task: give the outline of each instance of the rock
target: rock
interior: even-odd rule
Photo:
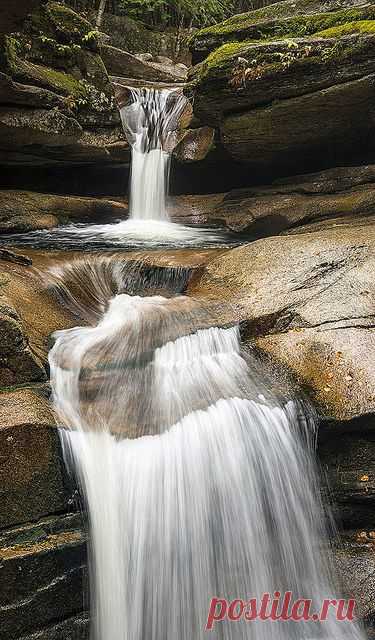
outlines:
[[[268,42],[242,43],[224,46],[214,53],[203,63],[193,68],[190,73],[191,86],[189,90],[193,90],[195,98],[194,104],[196,116],[202,121],[211,124],[220,124],[225,115],[271,105],[273,101],[301,96],[339,84],[352,81],[373,73],[375,69],[375,59],[373,51],[374,36],[370,34],[358,34],[348,38],[336,39],[326,39],[311,37],[307,39],[279,40]]]
[[[45,110],[37,109],[33,110],[17,108],[0,107],[0,148],[8,150],[15,148],[26,147],[36,145],[53,146],[64,146],[76,143],[82,134],[82,129],[78,122],[73,118],[69,117],[57,110]]]
[[[342,224],[362,224],[373,221],[371,217],[375,212],[375,165],[369,165],[361,167],[342,167],[304,176],[298,176],[284,180],[279,180],[270,185],[234,190],[223,196],[216,206],[210,210],[210,215],[215,223],[235,232],[246,232],[249,238],[255,239],[284,232],[293,233],[312,231],[331,226],[334,222]],[[322,221],[320,227],[316,226],[318,221]]]
[[[137,54],[134,56],[143,62],[152,62],[153,60],[153,55],[150,53],[139,53],[141,54]]]
[[[10,76],[0,72],[0,105],[12,105],[32,107],[46,109],[55,107],[66,108],[66,104],[63,98],[55,93],[46,89],[29,85],[25,85],[13,81]]]
[[[18,0],[10,5],[6,6],[4,4],[0,6],[0,34],[5,34],[17,30],[30,12],[40,5],[41,0]]]
[[[184,133],[182,138],[174,150],[173,155],[179,162],[195,162],[200,161],[207,157],[212,148],[214,142],[215,130],[209,127],[203,127],[195,129],[189,129]]]
[[[40,360],[33,352],[30,348],[27,336],[25,334],[21,320],[15,309],[5,297],[1,294],[0,299],[0,341],[1,345],[0,358],[0,386],[7,387],[17,384],[22,384],[28,382],[42,381],[46,379],[46,372]],[[6,284],[7,280],[5,273],[0,273],[0,286]]]
[[[375,517],[374,513],[375,497],[375,451],[374,420],[373,416],[367,416],[359,420],[348,423],[328,423],[321,426],[319,434],[318,453],[324,484],[328,493],[327,500],[332,505],[336,523],[342,528],[348,530],[360,527],[370,528],[375,531]]]
[[[74,164],[120,163],[123,159],[116,153],[113,157],[107,146],[106,137],[126,145],[118,112],[115,106],[113,89],[99,52],[96,33],[91,23],[68,7],[56,2],[49,1],[40,4],[23,25],[22,33],[7,34],[0,48],[0,162],[5,165],[27,165],[33,163],[48,166]],[[87,143],[88,139],[96,138],[95,144]]]
[[[0,247],[0,260],[4,260],[10,262],[27,266],[32,266],[32,259],[22,254]]]
[[[18,357],[20,361],[31,352],[33,356],[33,360],[38,366],[33,379],[28,372],[26,365],[30,360],[26,359],[26,364],[19,367],[17,374],[20,379],[16,379],[15,384],[27,384],[45,380],[46,375],[44,369],[47,365],[47,357],[51,344],[50,336],[55,331],[71,327],[77,324],[76,318],[47,291],[45,277],[41,277],[51,264],[48,260],[46,255],[29,248],[27,254],[33,258],[33,268],[13,263],[2,261],[0,271],[0,303],[3,309],[3,313],[15,320],[18,332],[22,331],[24,343],[20,340],[19,345]],[[9,382],[10,372],[3,368],[2,377],[7,373],[8,380],[6,386],[15,382]],[[20,348],[25,345],[25,352]],[[0,387],[5,385],[0,382]]]
[[[15,640],[23,636],[52,640],[73,638],[77,640],[77,636],[69,636],[67,632],[81,632],[87,624],[83,612],[83,592],[85,584],[86,541],[81,529],[80,519],[75,516],[68,515],[49,518],[7,532],[4,536],[0,535],[0,573],[1,577],[0,598],[2,605],[0,609],[0,623],[8,640]],[[50,625],[53,627],[47,631],[42,629]],[[61,623],[56,626],[57,620]]]
[[[193,58],[194,65],[206,58],[208,54],[225,44],[230,43],[263,39],[286,35],[290,37],[300,34],[310,35],[325,28],[351,21],[366,19],[372,13],[367,14],[368,6],[363,6],[362,0],[305,0],[286,0],[258,9],[236,15],[221,23],[196,31],[190,39],[189,43]],[[313,15],[318,13],[319,19]]]
[[[357,544],[352,541],[347,541],[345,544],[337,548],[335,552],[336,565],[338,569],[342,584],[344,585],[346,597],[353,597],[356,602],[356,615],[362,619],[366,619],[370,622],[373,618],[375,614],[375,582],[374,578],[375,570],[375,560],[373,544],[365,545]]]
[[[246,163],[254,173],[290,174],[299,170],[314,170],[343,162],[348,163],[358,155],[357,149],[370,154],[374,151],[373,135],[375,111],[372,107],[374,91],[375,57],[375,5],[358,6],[357,2],[329,3],[327,7],[318,2],[299,1],[291,3],[287,0],[234,18],[196,33],[192,41],[193,51],[204,59],[191,70],[186,93],[194,93],[194,110],[200,124],[219,127],[221,145],[235,160]]]
[[[88,614],[83,614],[69,619],[32,634],[33,635],[22,636],[21,640],[89,640],[89,619]]]
[[[375,264],[375,232],[373,226],[343,226],[312,233],[266,238],[232,250],[208,264],[199,281],[191,285],[191,294],[227,301],[233,306],[232,317],[242,321],[244,335],[259,349],[278,364],[286,367],[314,400],[321,415],[327,419],[346,420],[373,412],[375,408],[375,381],[372,355],[375,348],[375,293],[372,275]]]
[[[95,198],[86,198],[45,194],[23,191],[0,191],[0,232],[23,232],[35,229],[49,228],[72,221],[81,221],[88,220],[105,222],[112,219],[127,217],[128,210],[126,206],[118,202]]]
[[[136,56],[111,46],[103,45],[101,48],[101,54],[105,65],[109,73],[112,75],[124,76],[128,78],[140,79],[147,81],[173,83],[181,76],[176,77],[172,72],[165,70],[158,65],[153,64],[139,60]]]
[[[158,55],[153,58],[153,60],[154,62],[162,64],[162,65],[173,66],[173,64],[174,64],[172,59],[168,57],[160,55]]]
[[[355,81],[339,85],[300,97],[282,101],[269,107],[226,118],[222,128],[222,137],[225,147],[235,159],[266,167],[289,167],[293,169],[304,162],[309,166],[319,163],[322,154],[326,153],[326,159],[334,160],[339,155],[349,158],[353,155],[353,147],[358,144],[364,149],[373,150],[375,146],[372,142],[372,133],[375,126],[375,108],[372,103],[375,92],[375,75],[370,75]],[[355,112],[358,119],[353,127],[353,116]],[[323,118],[324,129],[320,126]]]
[[[48,402],[42,395],[31,389],[21,389],[0,393],[0,491],[2,508],[0,518],[0,529],[36,520],[44,516],[72,509],[72,493],[75,489],[70,487],[67,481],[61,457],[60,445],[54,418]]]

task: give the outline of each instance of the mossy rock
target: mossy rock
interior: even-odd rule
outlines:
[[[90,22],[68,7],[57,2],[49,2],[32,14],[26,27],[26,32],[35,35],[39,33],[47,37],[53,38],[58,42],[65,44],[71,45],[75,43],[86,48],[96,49],[97,45],[96,32]]]
[[[290,39],[268,42],[259,42],[249,41],[224,45],[209,55],[207,59],[192,69],[190,73],[189,91],[194,93],[194,112],[202,123],[210,125],[219,125],[224,116],[231,113],[251,109],[278,100],[298,96],[336,85],[338,70],[340,74],[340,82],[351,81],[375,72],[375,34],[355,33],[341,38],[320,38],[314,37]]]
[[[301,14],[297,11],[294,15],[281,16],[277,9],[278,5],[271,5],[265,9],[238,15],[222,23],[201,30],[194,34],[190,42],[190,46],[193,52],[193,58],[195,62],[203,60],[213,51],[225,44],[231,44],[246,41],[266,41],[309,36],[333,27],[355,22],[375,19],[375,5],[345,8],[335,11]],[[305,5],[299,5],[300,10]]]
[[[375,20],[366,20],[360,21],[352,22],[337,26],[326,29],[316,34],[317,37],[334,38],[338,38],[347,35],[358,33],[375,33]]]
[[[19,82],[47,89],[67,99],[66,106],[78,114],[82,113],[86,117],[88,113],[112,113],[114,109],[113,90],[104,64],[97,50],[96,35],[90,23],[70,9],[55,2],[49,2],[33,13],[26,23],[22,34],[13,34],[6,37],[3,50],[2,65],[7,74]]]

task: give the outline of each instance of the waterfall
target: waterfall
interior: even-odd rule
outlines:
[[[333,596],[337,589],[328,545],[314,459],[315,425],[306,408],[297,399],[279,397],[252,354],[241,347],[238,326],[217,327],[210,308],[184,295],[167,293],[169,282],[158,282],[166,295],[140,297],[126,293],[126,265],[116,270],[109,258],[107,262],[79,263],[53,276],[53,284],[88,325],[58,332],[50,355],[51,379],[55,408],[65,426],[60,431],[65,458],[80,484],[90,522],[90,576],[92,640],[202,640],[210,635],[205,627],[211,598],[260,598],[262,594],[291,591],[296,598],[310,598],[318,611],[323,599]],[[354,622],[338,621],[332,613],[326,621],[219,621],[210,636],[219,640],[358,640],[364,636]],[[81,300],[83,286],[86,305]]]
[[[164,89],[164,90],[140,88],[129,90],[129,102],[119,110],[124,130],[132,150],[132,163],[130,193],[130,217],[135,220],[151,220],[164,221],[169,219],[166,202],[166,196],[168,191],[171,154],[177,141],[177,133],[181,116],[188,105],[188,101],[181,90]]]

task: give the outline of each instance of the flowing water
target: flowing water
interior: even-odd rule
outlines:
[[[186,270],[159,270],[111,257],[92,257],[50,270],[50,285],[85,325],[58,332],[49,357],[54,404],[63,426],[60,430],[66,462],[79,483],[89,519],[92,640],[203,640],[211,597],[247,600],[268,593],[292,591],[295,598],[312,599],[314,611],[319,611],[323,600],[339,593],[332,564],[314,460],[315,422],[305,405],[289,394],[275,392],[276,382],[261,369],[252,351],[241,348],[238,325],[225,321],[234,315],[223,305],[207,304],[183,294],[191,274]],[[100,233],[115,236],[149,227],[151,237],[173,231],[178,237],[186,231],[167,221],[166,199],[170,154],[184,101],[168,92],[132,92],[132,99],[121,114],[133,151],[131,212],[134,220],[100,227]],[[360,640],[362,633],[355,623],[337,621],[333,611],[325,622],[309,621],[221,621],[210,634],[219,640]]]
[[[52,286],[88,325],[59,332],[50,355],[51,377],[55,407],[66,428],[60,430],[66,461],[79,481],[89,517],[91,550],[90,561],[92,640],[199,640],[206,637],[205,626],[211,597],[247,599],[276,591],[314,600],[314,610],[319,611],[323,598],[334,596],[336,587],[327,540],[314,460],[315,424],[307,409],[298,400],[273,393],[271,382],[260,368],[251,352],[241,349],[238,326],[220,326],[215,319],[218,309],[177,293],[184,285],[183,273],[161,272],[151,285],[165,294],[141,297],[127,293],[135,272],[109,259],[94,261],[81,261],[52,273]],[[337,621],[333,614],[324,622],[219,622],[210,635],[221,640],[347,640],[363,638],[355,624]]]
[[[131,148],[132,156],[128,219],[102,224],[71,224],[50,230],[39,230],[15,236],[5,236],[7,243],[16,242],[19,246],[31,244],[35,247],[81,249],[84,242],[84,249],[123,247],[139,248],[161,246],[187,247],[214,246],[218,244],[236,244],[240,243],[224,231],[209,229],[198,229],[171,222],[169,218],[167,201],[172,153],[181,136],[180,123],[189,104],[181,89],[129,89],[127,103],[121,108],[120,113],[124,131]]]

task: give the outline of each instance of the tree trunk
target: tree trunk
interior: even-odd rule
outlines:
[[[106,0],[100,0],[97,17],[96,24],[96,28],[99,32],[101,27],[104,15],[105,8],[106,4]]]

